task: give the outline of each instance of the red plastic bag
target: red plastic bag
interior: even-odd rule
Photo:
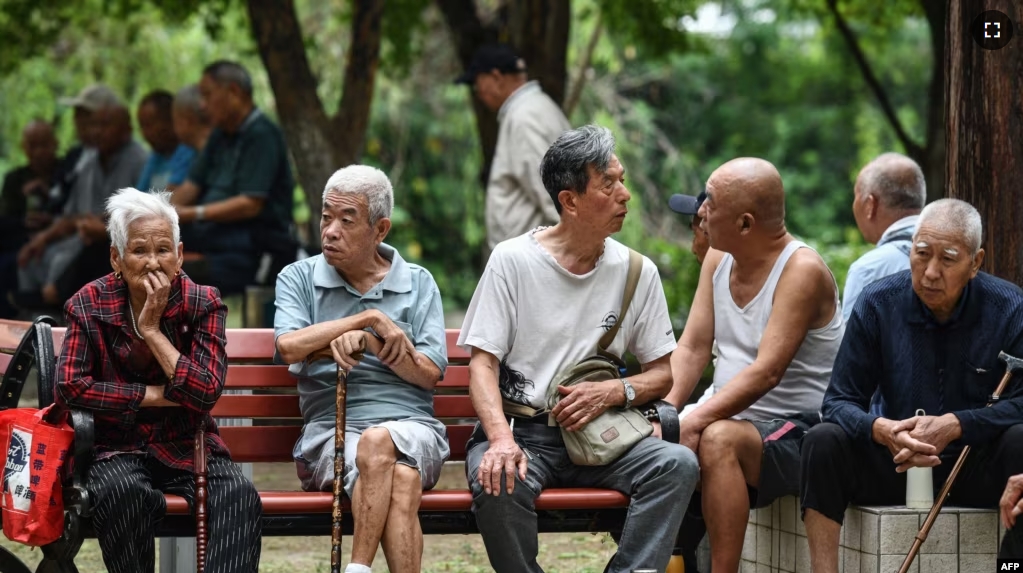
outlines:
[[[22,408],[0,411],[0,451],[7,452],[0,495],[0,508],[2,512],[3,532],[10,540],[32,546],[41,546],[57,540],[61,535],[64,523],[61,475],[75,433],[64,420],[56,425],[47,422],[45,418],[53,406],[41,410]]]

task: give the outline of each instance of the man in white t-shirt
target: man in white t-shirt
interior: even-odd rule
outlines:
[[[694,488],[699,470],[692,450],[651,436],[640,441],[620,458],[606,466],[576,466],[570,461],[560,431],[577,431],[608,409],[646,403],[663,398],[671,387],[670,352],[676,347],[657,268],[645,257],[634,297],[609,351],[621,357],[628,350],[642,365],[642,373],[616,380],[579,383],[562,392],[562,401],[546,413],[546,389],[557,373],[594,354],[600,337],[617,323],[628,270],[629,249],[609,237],[621,229],[630,195],[624,184],[624,169],[614,153],[615,139],[607,128],[588,126],[562,134],[546,153],[540,165],[543,184],[557,206],[561,219],[554,227],[542,227],[499,244],[490,259],[470,304],[457,344],[470,351],[470,394],[480,421],[468,445],[466,472],[474,498],[473,510],[493,568],[499,573],[543,572],[538,562],[536,497],[548,487],[594,487],[615,489],[632,497],[617,551],[606,571],[627,572],[645,567],[663,571],[667,566],[684,507]],[[503,400],[540,410],[536,415],[511,414]],[[549,414],[562,427],[548,426]]]
[[[844,331],[837,286],[829,268],[815,251],[791,236],[786,230],[784,192],[780,174],[770,162],[754,158],[740,158],[723,164],[707,179],[706,199],[699,210],[712,247],[704,263],[688,322],[671,360],[675,384],[667,400],[678,407],[686,401],[709,362],[715,341],[718,349],[712,396],[680,422],[681,443],[698,452],[701,469],[701,496],[703,513],[710,538],[712,572],[737,573],[750,509],[799,491],[800,447],[804,433],[820,419],[818,413]]]

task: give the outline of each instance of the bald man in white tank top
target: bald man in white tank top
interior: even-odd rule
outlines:
[[[768,161],[744,157],[724,164],[707,181],[707,198],[700,210],[712,249],[706,258],[688,322],[671,359],[674,385],[667,399],[678,408],[686,402],[711,358],[711,348],[716,339],[720,352],[714,378],[715,395],[682,420],[680,442],[698,453],[701,469],[702,508],[710,538],[712,569],[715,573],[738,572],[749,508],[767,506],[776,498],[799,493],[799,447],[804,433],[820,419],[818,413],[844,330],[836,282],[822,258],[811,248],[793,238],[786,230],[783,186],[779,173]]]

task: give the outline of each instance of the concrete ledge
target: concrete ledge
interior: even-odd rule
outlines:
[[[929,511],[908,509],[904,507],[867,507],[855,506],[848,509],[842,530],[839,569],[840,573],[896,573]],[[912,573],[988,573],[995,570],[997,549],[1004,533],[995,511],[953,507],[944,507],[911,569]],[[794,497],[786,497],[765,508],[751,511],[742,556],[740,573],[811,573],[806,533],[801,519],[798,500]],[[705,538],[698,553],[698,566],[701,573],[709,573],[709,547]]]

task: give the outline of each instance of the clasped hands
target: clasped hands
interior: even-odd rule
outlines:
[[[949,443],[961,437],[962,429],[958,419],[953,413],[940,416],[917,416],[900,421],[879,418],[875,421],[873,430],[875,441],[887,447],[892,455],[898,473],[902,473],[913,467],[934,467],[941,463],[939,456]]]
[[[366,351],[372,353],[383,364],[392,369],[403,364],[407,360],[414,360],[417,364],[419,359],[413,344],[401,328],[392,321],[381,314],[372,325],[373,332],[366,330],[350,330],[333,339],[327,346],[308,355],[307,362],[323,359],[333,359],[344,371],[349,371],[358,365]]]

